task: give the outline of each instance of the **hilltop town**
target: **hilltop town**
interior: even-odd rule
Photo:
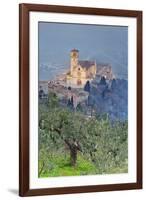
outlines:
[[[54,80],[43,83],[44,82],[39,83],[40,87],[39,94],[40,99],[47,98],[49,92],[56,94],[60,100],[60,104],[63,106],[68,106],[74,110],[78,110],[83,111],[85,115],[89,116],[100,115],[107,113],[112,120],[119,118],[121,120],[127,119],[127,94],[128,84],[126,80],[116,79],[112,71],[112,67],[110,64],[96,63],[96,61],[90,60],[79,60],[79,52],[76,48],[70,51],[70,66],[66,74],[61,74]],[[121,103],[119,104],[119,99]],[[120,88],[122,92],[121,94]]]

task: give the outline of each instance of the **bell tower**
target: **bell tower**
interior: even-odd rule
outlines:
[[[72,51],[71,49],[70,56],[70,62],[71,74],[71,76],[73,71],[78,65],[79,51],[77,49],[73,49]]]

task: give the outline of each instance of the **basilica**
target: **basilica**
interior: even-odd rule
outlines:
[[[90,81],[91,80],[94,78],[95,78],[96,72],[96,63],[95,61],[85,60],[79,60],[79,51],[76,49],[72,49],[70,53],[70,70],[67,74],[66,79],[68,85],[77,87],[81,87],[85,85],[88,80]]]

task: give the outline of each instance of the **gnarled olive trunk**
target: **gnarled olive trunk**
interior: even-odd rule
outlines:
[[[65,139],[65,141],[64,139],[65,143],[68,147],[70,151],[70,162],[71,166],[75,167],[77,162],[77,155],[78,151],[82,152],[81,148],[78,142],[79,141],[75,141],[75,138],[73,142],[68,141],[70,140]]]
[[[70,158],[71,166],[75,167],[76,166],[77,158],[77,151],[78,151],[76,147],[74,146],[75,147],[71,147],[70,150]]]

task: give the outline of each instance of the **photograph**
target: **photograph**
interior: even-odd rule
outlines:
[[[19,128],[20,132],[19,147],[19,196],[47,195],[109,191],[138,189],[142,189],[142,11],[138,10],[127,10],[117,9],[53,5],[37,4],[20,4],[19,7],[19,75],[20,113]]]
[[[38,178],[74,176],[117,174],[128,173],[128,26],[69,23],[51,22],[39,21],[38,26],[38,120]]]

